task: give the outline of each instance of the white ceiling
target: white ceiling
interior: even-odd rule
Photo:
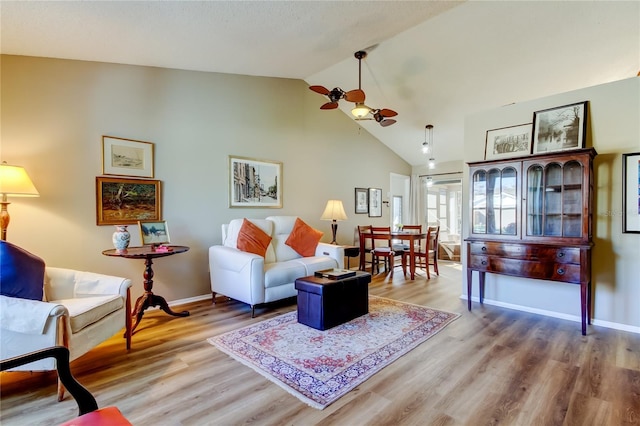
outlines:
[[[587,2],[565,1],[482,1],[460,2],[428,1],[4,1],[0,1],[0,53],[95,61],[239,74],[302,79],[311,84],[352,89],[358,86],[358,65],[353,52],[364,49],[370,53],[363,63],[362,84],[370,107],[393,109],[399,113],[396,124],[383,128],[372,120],[359,123],[413,166],[426,163],[420,150],[426,124],[434,124],[435,158],[439,161],[459,160],[463,157],[464,117],[470,113],[635,76],[640,68],[640,2],[603,1]],[[348,114],[351,105],[341,100],[341,108]],[[327,100],[318,94],[318,108]]]

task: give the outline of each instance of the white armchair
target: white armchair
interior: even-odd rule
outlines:
[[[131,337],[131,309],[130,294],[131,280],[124,278],[60,268],[46,267],[44,274],[44,296],[42,301],[4,295],[0,295],[0,358],[5,359],[56,345],[68,347],[70,352],[70,360],[76,359],[123,329],[126,342],[126,349],[130,349]],[[47,371],[56,369],[54,358],[48,358],[15,368],[14,371]],[[64,389],[59,381],[58,394],[59,401],[63,397]]]

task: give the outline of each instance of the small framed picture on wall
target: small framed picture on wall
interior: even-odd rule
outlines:
[[[369,188],[368,213],[368,217],[382,217],[382,190],[379,188]]]
[[[367,188],[355,188],[355,214],[368,214],[368,192]]]

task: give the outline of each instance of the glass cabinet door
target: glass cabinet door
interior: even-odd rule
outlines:
[[[581,163],[573,160],[563,164],[551,163],[545,165],[535,164],[528,167],[526,178],[527,201],[526,206],[526,236],[533,236],[582,237],[582,177],[583,171]]]
[[[473,173],[471,193],[472,201],[472,233],[476,234],[499,235],[517,235],[517,173],[514,167],[507,167],[503,169],[477,170]]]

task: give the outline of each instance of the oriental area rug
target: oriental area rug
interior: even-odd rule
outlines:
[[[430,338],[456,319],[460,315],[430,308],[369,295],[369,314],[325,331],[320,331],[298,323],[295,311],[208,339],[211,344],[280,386],[288,392],[314,408],[323,409],[388,365]]]

